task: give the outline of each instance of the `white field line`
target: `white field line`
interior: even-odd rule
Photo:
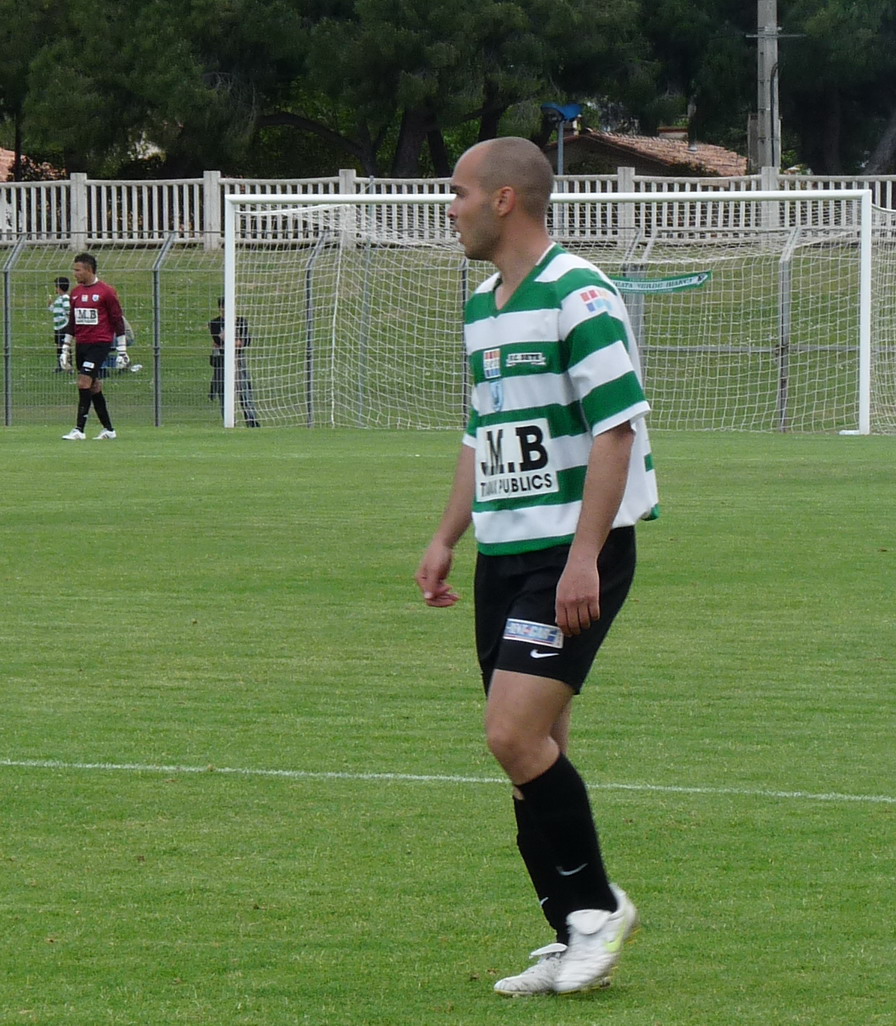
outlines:
[[[403,783],[434,783],[484,785],[507,784],[506,778],[427,774],[341,772],[239,768],[211,766],[162,765],[133,763],[80,763],[51,760],[19,760],[0,758],[0,767],[79,772],[99,771],[129,773],[178,774],[215,774],[250,777],[270,777],[297,780],[337,780]],[[724,795],[771,799],[786,799],[807,801],[880,804],[896,804],[896,795],[868,795],[740,788],[683,786],[630,783],[589,784],[590,789],[601,791],[624,791],[690,795]]]

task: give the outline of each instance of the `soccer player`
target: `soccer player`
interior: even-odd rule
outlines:
[[[58,373],[62,373],[63,369],[59,364],[70,313],[70,298],[68,294],[70,286],[69,277],[60,276],[54,279],[55,294],[48,306],[53,319],[54,340],[57,365],[54,370]]]
[[[488,746],[512,783],[518,847],[556,941],[531,953],[536,964],[494,985],[504,995],[576,992],[604,985],[618,961],[622,944],[638,926],[638,911],[623,890],[608,880],[585,784],[568,757],[571,700],[581,689],[598,649],[627,594],[635,569],[635,522],[656,515],[657,495],[644,419],[649,409],[641,386],[637,351],[625,309],[612,283],[597,268],[550,242],[545,219],[554,180],[549,163],[535,144],[515,137],[477,143],[460,158],[451,181],[455,198],[447,212],[468,258],[491,261],[498,269],[472,296],[465,311],[465,342],[472,382],[471,411],[447,507],[417,570],[416,579],[427,605],[447,608],[459,599],[449,582],[455,545],[473,522],[478,550],[474,585],[477,652],[487,696],[485,726]]]
[[[96,440],[111,440],[117,437],[109,415],[103,389],[101,370],[114,345],[117,351],[116,367],[124,370],[129,364],[125,323],[116,289],[98,279],[96,258],[88,253],[82,253],[75,256],[73,267],[76,284],[71,296],[71,310],[59,360],[62,370],[71,370],[71,343],[74,338],[79,396],[76,427],[62,438],[66,440],[84,440],[86,422],[92,405],[103,427]]]

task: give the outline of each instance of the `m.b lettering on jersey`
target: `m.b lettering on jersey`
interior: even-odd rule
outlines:
[[[476,477],[477,497],[478,501],[491,501],[558,492],[556,468],[552,466],[549,428],[545,418],[526,421],[480,426],[477,437],[477,460]]]

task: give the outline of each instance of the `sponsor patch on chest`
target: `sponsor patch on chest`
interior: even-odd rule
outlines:
[[[521,498],[557,492],[559,488],[557,472],[551,457],[551,440],[547,419],[537,418],[532,420],[479,427],[477,436],[476,497],[481,502]]]
[[[501,354],[500,349],[489,349],[484,352],[483,357],[483,370],[485,378],[489,380],[500,377],[501,373]]]
[[[544,367],[547,365],[547,355],[542,352],[520,352],[510,354],[507,359],[507,364],[508,368],[521,366]]]

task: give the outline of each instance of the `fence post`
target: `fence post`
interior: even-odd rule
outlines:
[[[221,171],[207,170],[203,174],[202,231],[205,251],[219,249],[222,244],[221,205]]]
[[[87,177],[85,173],[74,172],[70,176],[70,214],[71,222],[70,233],[71,247],[77,252],[85,250],[87,246],[87,240],[89,228],[88,220]]]
[[[781,226],[781,207],[778,201],[762,203],[761,223],[764,228],[776,228]],[[776,191],[780,189],[778,169],[772,166],[763,166],[760,171],[759,188],[764,191]]]
[[[338,218],[340,234],[340,245],[352,250],[357,244],[357,229],[363,223],[364,213],[360,207],[356,209],[349,205],[345,205]],[[339,194],[352,195],[363,192],[363,180],[359,182],[354,169],[340,169],[338,173],[338,183],[337,187]]]
[[[356,170],[352,169],[340,169],[338,174],[339,182],[338,190],[340,194],[355,194],[358,190]]]
[[[619,241],[624,251],[630,246],[635,236],[637,211],[635,203],[622,203],[619,209],[618,214]],[[635,193],[635,180],[636,168],[628,166],[619,166],[617,170],[617,191],[623,193]]]
[[[778,169],[772,166],[762,167],[760,174],[760,188],[764,191],[777,191],[782,188]]]

